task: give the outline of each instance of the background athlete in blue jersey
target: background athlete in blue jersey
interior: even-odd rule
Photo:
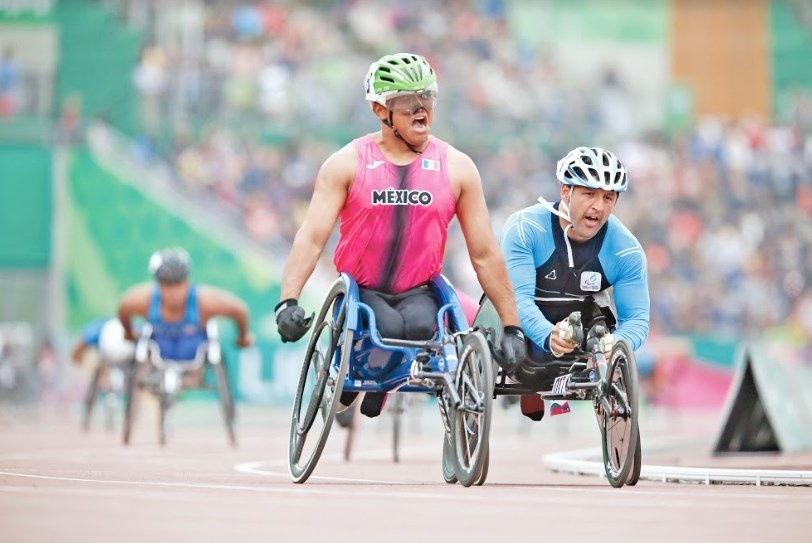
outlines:
[[[514,213],[507,221],[502,234],[501,245],[515,293],[521,326],[528,338],[529,356],[513,373],[514,380],[536,385],[546,379],[543,362],[571,353],[578,345],[565,340],[566,320],[572,311],[581,311],[584,335],[595,318],[603,318],[614,332],[602,342],[605,351],[610,351],[614,340],[625,339],[635,351],[644,343],[649,331],[649,295],[646,257],[639,242],[613,213],[621,192],[626,191],[628,184],[626,169],[615,155],[601,148],[577,147],[557,163],[557,178],[560,183],[560,201],[552,204],[541,198],[537,204]],[[544,412],[544,403],[537,394],[521,396],[522,413],[534,420],[540,420]]]
[[[189,254],[183,248],[170,248],[155,252],[150,259],[149,270],[156,281],[135,285],[124,294],[119,304],[118,317],[124,327],[128,340],[137,335],[133,329],[133,318],[140,317],[152,326],[151,338],[159,345],[161,358],[179,361],[192,361],[199,347],[206,339],[206,323],[209,319],[220,316],[230,318],[235,322],[238,334],[235,342],[238,347],[248,347],[254,342],[249,330],[249,314],[245,302],[232,294],[213,286],[190,283],[188,278],[191,266]]]

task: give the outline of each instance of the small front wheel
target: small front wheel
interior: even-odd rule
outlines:
[[[103,370],[101,362],[94,371],[83,402],[82,429],[88,432],[90,428],[91,416],[99,395],[101,375]]]
[[[216,383],[224,424],[229,442],[232,447],[237,445],[235,429],[236,410],[228,373],[228,368],[225,357],[222,357],[216,364],[212,364],[214,368]]]
[[[127,369],[125,384],[125,404],[123,430],[123,443],[127,446],[130,442],[133,429],[135,423],[136,411],[137,395],[140,391],[138,386],[141,372],[142,364],[133,360]]]
[[[402,428],[403,424],[402,420],[404,415],[406,402],[404,393],[393,393],[391,411],[393,422],[393,439],[392,443],[393,451],[393,462],[398,463],[400,459],[400,443],[403,430]]]

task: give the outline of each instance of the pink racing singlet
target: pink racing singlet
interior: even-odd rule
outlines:
[[[358,157],[358,168],[345,205],[340,214],[340,235],[334,258],[337,271],[351,274],[360,286],[393,294],[400,293],[429,280],[432,275],[441,273],[449,223],[454,216],[456,205],[447,168],[447,143],[432,136],[426,149],[414,162],[405,166],[397,166],[388,161],[376,144],[371,133],[354,141]]]

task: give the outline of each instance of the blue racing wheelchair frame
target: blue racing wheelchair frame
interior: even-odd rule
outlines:
[[[341,392],[402,392],[430,394],[436,396],[445,432],[443,450],[443,476],[448,483],[459,482],[464,486],[483,483],[487,468],[493,382],[493,364],[490,350],[483,334],[470,328],[454,289],[442,274],[433,276],[429,282],[440,304],[437,315],[435,336],[426,342],[380,337],[372,308],[360,301],[357,282],[344,272],[333,284],[314,322],[297,386],[291,419],[289,449],[289,470],[292,482],[303,483],[311,475],[321,455],[340,404]]]

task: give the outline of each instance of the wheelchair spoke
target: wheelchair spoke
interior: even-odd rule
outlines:
[[[304,483],[315,468],[327,439],[337,408],[337,402],[347,370],[351,353],[345,351],[345,343],[351,346],[353,331],[344,330],[346,287],[341,277],[334,284],[323,305],[314,324],[299,379],[291,420],[288,465],[292,480],[297,483]]]
[[[615,347],[610,358],[611,366],[608,374],[610,382],[606,389],[606,395],[600,399],[600,410],[596,410],[602,424],[603,452],[605,469],[608,480],[613,487],[622,487],[633,473],[635,458],[638,449],[639,433],[636,408],[637,396],[637,382],[636,365],[633,352],[625,342],[619,342]]]
[[[467,486],[480,481],[486,456],[490,427],[491,392],[493,387],[492,363],[487,342],[479,331],[464,336],[455,383],[455,388],[462,402],[460,406],[453,411],[451,429],[454,445],[454,453],[456,475],[462,485]]]

